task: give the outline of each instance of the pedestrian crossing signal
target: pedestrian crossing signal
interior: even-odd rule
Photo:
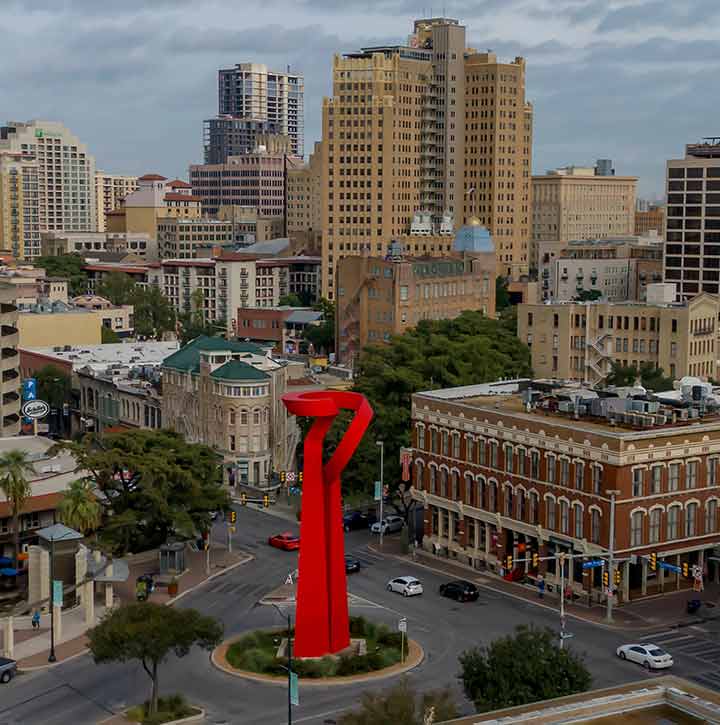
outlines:
[[[240,493],[241,505],[245,506],[247,503],[247,494],[244,492]]]
[[[682,565],[682,573],[683,577],[688,578],[689,576],[689,565],[687,562],[683,562]]]
[[[269,496],[268,494],[264,494],[263,497],[263,506],[266,508],[270,507],[269,506]]]
[[[605,570],[602,577],[603,581],[603,586],[608,587],[609,585],[609,571]]]
[[[657,554],[653,552],[649,556],[649,564],[651,571],[656,571],[657,567]]]

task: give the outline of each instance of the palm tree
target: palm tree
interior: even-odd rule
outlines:
[[[60,519],[64,524],[85,534],[99,527],[102,515],[102,507],[95,494],[95,486],[88,479],[79,479],[72,482],[63,496],[58,506],[57,512]]]
[[[20,516],[26,501],[32,494],[32,487],[26,476],[32,476],[36,473],[25,451],[14,449],[0,456],[0,486],[11,507],[14,540],[15,560],[15,567],[19,569],[20,541]]]

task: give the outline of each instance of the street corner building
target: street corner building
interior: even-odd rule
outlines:
[[[614,584],[619,604],[643,597],[701,585],[701,579],[717,582],[720,578],[718,515],[720,443],[720,401],[710,384],[684,377],[677,390],[650,396],[641,387],[596,391],[577,383],[548,380],[516,380],[415,393],[412,403],[413,484],[415,498],[425,506],[423,547],[438,556],[503,574],[506,578],[538,580],[541,574],[551,589],[559,581],[558,553],[572,555],[565,567],[566,581],[585,602],[602,602],[607,590],[603,581],[611,551],[617,568]],[[605,561],[602,566],[583,568],[585,558]]]

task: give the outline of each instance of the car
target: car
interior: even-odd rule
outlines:
[[[344,514],[343,517],[343,527],[346,532],[358,529],[366,529],[376,521],[376,516],[372,513],[366,513],[358,511],[352,511]]]
[[[345,554],[345,569],[346,573],[356,573],[360,571],[361,565],[359,561]]]
[[[17,673],[17,665],[16,661],[5,657],[0,657],[0,683],[7,684]]]
[[[268,544],[273,547],[288,551],[298,550],[300,547],[300,538],[290,532],[286,532],[269,537]]]
[[[479,596],[479,592],[476,586],[471,582],[464,580],[455,580],[440,585],[439,590],[440,595],[453,599],[460,602],[476,601]]]
[[[370,530],[373,533],[380,533],[382,528],[382,534],[394,533],[401,531],[404,525],[404,519],[400,516],[394,515],[384,516],[381,522],[376,522],[371,525]]]
[[[400,593],[405,597],[420,595],[423,593],[423,584],[413,576],[402,576],[393,579],[388,582],[387,587],[388,591]]]
[[[649,670],[656,669],[665,669],[673,666],[674,662],[671,655],[656,645],[649,643],[643,644],[625,644],[617,648],[616,653],[619,658],[623,660],[628,660],[640,664]]]

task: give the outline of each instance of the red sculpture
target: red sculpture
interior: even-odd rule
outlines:
[[[341,651],[350,644],[342,518],[340,475],[355,451],[373,415],[372,409],[364,396],[358,393],[330,391],[288,394],[281,397],[289,413],[299,416],[316,418],[304,441],[303,491],[294,649],[297,657],[319,657]],[[323,467],[323,444],[325,435],[342,409],[353,410],[355,414],[343,438],[329,461]]]

